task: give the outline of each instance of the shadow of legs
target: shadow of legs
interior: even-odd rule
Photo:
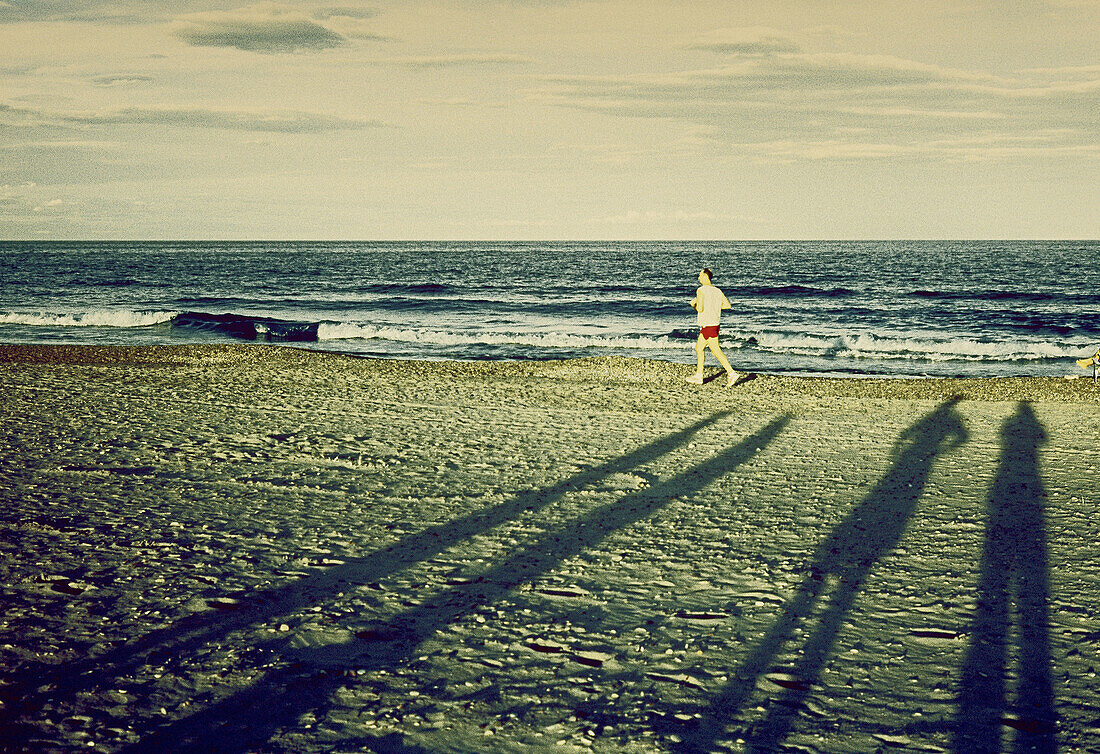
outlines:
[[[654,515],[673,499],[694,493],[747,460],[774,439],[789,421],[784,415],[733,446],[670,479],[591,510],[578,519],[546,532],[536,543],[505,558],[481,574],[475,585],[446,589],[393,619],[394,640],[343,646],[316,650],[315,657],[299,654],[299,667],[274,669],[256,683],[184,719],[168,724],[129,751],[242,751],[256,749],[282,729],[295,727],[300,717],[311,712],[317,719],[327,713],[332,695],[346,680],[342,670],[347,667],[375,670],[395,668],[406,662],[419,645],[456,619],[501,598],[506,593],[560,565],[565,559],[597,546],[611,535]]]
[[[57,704],[89,689],[105,686],[151,662],[175,664],[236,633],[295,612],[305,604],[315,605],[328,602],[349,583],[369,583],[430,558],[452,546],[523,515],[531,515],[553,504],[571,490],[588,487],[615,473],[624,472],[653,461],[688,443],[697,433],[727,417],[730,412],[717,412],[679,431],[668,434],[629,453],[573,475],[545,489],[521,493],[494,506],[478,509],[449,521],[405,535],[387,548],[348,561],[339,567],[324,569],[307,576],[262,590],[241,593],[241,610],[204,612],[183,617],[169,626],[149,633],[108,652],[63,665],[28,666],[5,678],[5,707],[0,710],[0,729],[7,730],[12,741],[31,735],[31,730],[23,730],[22,721],[34,716],[45,702]]]
[[[1002,734],[1006,723],[1014,729],[1013,752],[1054,752],[1055,720],[1048,627],[1048,569],[1043,507],[1046,496],[1038,469],[1038,449],[1047,437],[1029,404],[1023,402],[1002,427],[1002,456],[987,502],[987,523],[971,642],[961,669],[953,750],[959,754],[974,752],[984,754],[1002,751]],[[1014,600],[1018,625],[1019,680],[1016,690],[1016,715],[1010,715],[1005,678],[1008,670],[1008,641]]]
[[[734,679],[712,700],[698,728],[684,738],[680,751],[710,751],[749,698],[760,675],[766,671],[795,629],[822,595],[825,576],[838,576],[838,584],[814,629],[803,645],[802,658],[795,668],[796,685],[771,703],[766,718],[755,731],[750,744],[752,749],[771,750],[779,746],[790,731],[796,712],[826,663],[863,582],[872,567],[898,544],[922,494],[933,462],[939,454],[966,441],[968,435],[955,407],[961,398],[955,397],[938,407],[902,434],[890,469],[865,499],[822,541],[814,555],[811,572],[795,596],[785,606],[771,628],[734,674]]]

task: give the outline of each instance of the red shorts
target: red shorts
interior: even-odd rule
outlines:
[[[717,338],[719,335],[719,325],[714,325],[712,326],[705,326],[700,328],[700,334],[704,339]]]

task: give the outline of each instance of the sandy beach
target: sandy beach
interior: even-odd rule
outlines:
[[[380,361],[288,348],[241,345],[160,347],[0,346],[0,750],[13,751],[519,752],[524,751],[1100,752],[1100,491],[1099,385],[1082,379],[841,379],[759,376],[730,389],[718,378],[698,387],[683,382],[692,366],[617,358],[517,363]]]

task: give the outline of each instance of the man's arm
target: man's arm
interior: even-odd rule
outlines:
[[[721,309],[725,310],[728,309],[732,309],[732,306],[727,297],[722,293],[722,302]]]

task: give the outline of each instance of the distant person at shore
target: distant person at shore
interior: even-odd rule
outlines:
[[[708,268],[704,268],[699,274],[698,279],[700,284],[695,297],[691,301],[691,305],[698,313],[697,319],[700,330],[695,346],[697,358],[697,371],[685,380],[690,383],[701,385],[704,379],[704,370],[705,350],[708,346],[727,374],[727,385],[731,386],[736,384],[741,375],[731,367],[719,344],[720,319],[722,310],[733,308],[721,290],[712,284],[713,272]]]

